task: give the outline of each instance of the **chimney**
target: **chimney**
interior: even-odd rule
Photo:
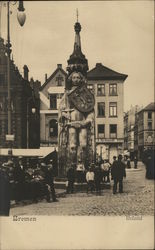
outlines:
[[[34,81],[32,76],[30,80],[30,85],[33,90],[34,88]]]
[[[57,68],[62,68],[62,64],[57,64]]]
[[[45,83],[47,80],[47,72],[45,75]]]
[[[24,68],[24,79],[28,81],[28,77],[29,79],[28,74],[29,70],[27,66],[28,65],[24,65],[23,70]]]
[[[102,65],[102,63],[96,63],[96,67],[101,67]]]

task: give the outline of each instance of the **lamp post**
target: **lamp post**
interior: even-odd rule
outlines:
[[[7,50],[7,80],[8,102],[8,135],[6,135],[6,140],[11,141],[14,139],[13,135],[10,133],[12,132],[11,129],[11,90],[10,73],[10,60],[11,50],[10,33],[10,1],[7,1],[7,46],[6,44]],[[20,25],[23,26],[25,22],[26,16],[24,12],[23,1],[19,1],[19,5],[18,9],[17,18]],[[17,0],[15,3],[16,4]]]
[[[33,97],[29,97],[27,100],[27,148],[29,148],[29,104],[31,100],[34,101],[34,98]],[[36,108],[35,107],[31,108],[32,115],[33,114],[37,113],[36,112]]]

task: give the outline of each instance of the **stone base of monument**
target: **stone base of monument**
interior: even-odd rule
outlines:
[[[75,182],[74,185],[74,191],[77,192],[86,192],[87,190],[87,183],[83,182],[85,183],[79,183]],[[55,180],[54,183],[55,188],[58,189],[66,189],[66,180]],[[104,189],[110,189],[111,187],[111,183],[101,183],[101,187],[102,191]]]

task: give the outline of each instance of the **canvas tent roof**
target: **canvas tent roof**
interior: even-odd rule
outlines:
[[[14,149],[13,147],[12,152],[12,156],[17,156],[34,157],[44,157],[51,153],[55,150],[55,147],[41,147],[43,148],[35,149]],[[9,150],[11,149],[4,148],[0,148],[0,155],[3,156],[7,156],[8,154],[8,150]]]

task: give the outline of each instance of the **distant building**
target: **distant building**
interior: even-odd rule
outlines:
[[[48,79],[46,74],[46,76],[45,83],[41,86],[40,91],[40,145],[43,146],[57,145],[58,141],[58,109],[60,101],[64,93],[64,90],[66,82],[66,78],[67,74],[66,73],[62,68],[62,64],[57,64],[57,68],[56,69]]]
[[[143,155],[144,150],[148,149],[153,150],[155,150],[155,103],[153,102],[148,105],[143,109],[137,113],[136,118],[135,134],[136,134],[135,146],[135,150],[139,158],[141,159]]]
[[[135,118],[138,111],[141,111],[139,110],[143,108],[141,106],[140,108],[137,104],[135,107],[131,106],[130,110],[128,111],[124,114],[124,149],[126,152],[127,150],[129,154],[132,161],[134,158],[135,152],[135,148],[134,144],[136,136],[135,135]]]
[[[94,68],[87,73],[88,84],[87,85],[90,90],[94,93],[95,99],[95,115],[96,147],[97,153],[100,157],[104,159],[109,159],[111,163],[113,160],[113,156],[118,156],[118,154],[123,152],[124,134],[123,116],[124,100],[124,88],[123,84],[127,77],[127,75],[119,73],[110,69],[106,67],[100,63],[97,63],[95,68]]]
[[[11,134],[14,135],[14,139],[11,143],[6,140],[6,136],[8,133],[8,97],[7,74],[7,62],[6,45],[4,44],[4,40],[0,37],[0,147],[3,148],[13,147],[14,148],[27,148],[31,147],[35,148],[39,147],[40,134],[38,133],[39,121],[39,105],[38,101],[40,97],[36,95],[36,85],[41,84],[38,82],[33,82],[33,89],[30,85],[28,77],[28,73],[29,71],[27,66],[25,64],[24,68],[24,78],[20,73],[13,60],[10,60],[10,82],[11,88],[10,86],[11,96]]]

